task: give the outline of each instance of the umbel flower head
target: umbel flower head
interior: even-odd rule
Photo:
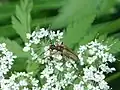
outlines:
[[[24,46],[23,51],[27,52],[30,51],[32,58],[32,60],[40,61],[41,63],[41,57],[38,57],[43,55],[44,50],[47,50],[43,48],[48,47],[49,47],[50,43],[57,42],[58,43],[62,43],[60,42],[63,37],[63,32],[60,32],[60,30],[56,31],[58,32],[47,30],[49,29],[44,30],[46,29],[42,28],[38,31],[34,31],[32,34],[28,33],[26,35],[28,39],[28,43],[25,43],[25,48]],[[45,52],[44,54],[46,55],[50,53],[49,52]],[[41,50],[42,53],[40,53]]]
[[[96,40],[94,41],[93,41],[85,45],[81,46],[80,47],[78,53],[78,55],[80,62],[79,64],[82,66],[86,66],[83,69],[83,76],[82,76],[80,81],[79,83],[74,85],[74,90],[87,90],[85,89],[90,90],[108,90],[111,88],[107,85],[109,84],[104,80],[105,78],[104,72],[105,73],[109,73],[115,71],[115,68],[113,67],[109,67],[109,65],[108,64],[116,61],[115,57],[110,53],[109,54],[109,50],[108,46],[104,45],[101,45],[103,44],[97,42],[97,40]]]
[[[80,46],[78,53],[78,56],[80,60],[80,65],[85,65],[89,66],[92,65],[97,68],[98,68],[104,72],[108,73],[113,71],[116,69],[114,68],[110,68],[108,67],[108,63],[111,63],[116,61],[116,59],[110,52],[109,54],[109,49],[111,49],[107,47],[109,46],[103,45],[102,44],[97,42],[97,40],[96,40],[94,41],[93,41],[89,43],[86,45]]]
[[[32,56],[32,60],[39,62],[39,63],[44,65],[44,68],[41,73],[40,71],[41,85],[42,83],[41,88],[40,90],[58,90],[65,89],[70,86],[74,88],[71,89],[76,90],[109,90],[110,88],[105,80],[105,73],[109,73],[115,71],[115,68],[113,67],[109,67],[109,63],[112,63],[116,61],[115,57],[110,53],[109,54],[109,49],[107,45],[103,45],[102,43],[97,42],[97,40],[91,42],[85,45],[79,47],[79,49],[77,53],[75,54],[78,56],[78,60],[76,60],[76,61],[68,57],[66,57],[59,51],[55,49],[51,50],[50,51],[51,41],[53,45],[61,45],[62,40],[63,36],[63,32],[57,31],[50,31],[46,29],[43,28],[38,31],[35,31],[31,34],[27,34],[28,42],[29,43],[26,43],[24,48],[23,50],[27,52],[30,51],[30,52]]]
[[[12,75],[9,79],[3,79],[1,82],[1,90],[40,90],[40,87],[38,85],[39,81],[32,77],[32,73],[29,73],[22,72],[13,74]]]
[[[4,43],[0,43],[0,80],[5,77],[3,76],[8,73],[7,72],[11,69],[11,68],[13,64],[14,59],[18,57],[14,55],[13,54],[13,53],[9,51],[6,47],[6,44]]]

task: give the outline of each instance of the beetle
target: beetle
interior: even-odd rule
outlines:
[[[51,51],[55,50],[61,52],[61,55],[64,56],[65,56],[74,60],[78,60],[79,59],[76,53],[74,52],[69,48],[62,43],[63,44],[57,45],[51,44],[49,48]]]

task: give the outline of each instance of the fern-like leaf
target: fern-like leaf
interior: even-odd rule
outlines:
[[[71,48],[74,43],[78,43],[81,39],[86,33],[90,27],[92,23],[93,22],[97,12],[97,7],[99,3],[99,0],[68,0],[68,4],[67,2],[66,4],[61,10],[61,12],[55,20],[52,25],[52,28],[59,28],[64,27],[68,25],[67,29],[67,33],[64,38],[64,43],[65,43],[69,46],[70,46]]]
[[[21,0],[20,3],[20,5],[17,5],[16,8],[15,16],[12,16],[12,21],[13,27],[23,40],[24,41],[26,41],[26,33],[30,32],[31,24],[30,26],[31,22],[31,17],[30,13],[32,9],[33,4],[32,0]]]

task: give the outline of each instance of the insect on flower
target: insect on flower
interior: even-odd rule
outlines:
[[[62,43],[63,44],[57,45],[55,45],[51,44],[49,49],[53,51],[54,50],[59,51],[60,52],[62,56],[67,56],[65,57],[70,58],[74,60],[78,60],[79,59],[77,55],[75,54],[77,53],[75,53],[69,48]]]

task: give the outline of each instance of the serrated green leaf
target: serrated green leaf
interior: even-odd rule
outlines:
[[[16,7],[16,11],[15,16],[12,16],[12,21],[13,27],[23,40],[24,41],[26,41],[26,33],[30,32],[31,28],[31,17],[30,13],[32,9],[33,4],[32,0],[21,0],[20,5],[17,5]]]
[[[14,37],[16,34],[15,30],[12,28],[12,25],[6,25],[1,27],[0,28],[0,32],[1,30],[0,36],[5,37]],[[32,21],[32,26],[31,24],[32,27],[39,26],[47,25],[51,24],[55,17],[51,17],[49,18],[35,19]],[[7,33],[6,34],[6,32],[7,32]]]
[[[65,35],[63,40],[65,44],[66,44],[71,47],[72,47],[72,45],[81,41],[82,39],[83,41],[83,38],[88,31],[88,28],[90,28],[91,24],[93,21],[95,17],[95,15],[90,15],[92,16],[89,16],[80,20],[77,22],[73,24],[70,24],[67,29],[66,35]]]
[[[61,10],[61,12],[53,23],[52,26],[52,28],[60,28],[65,26],[71,23],[74,23],[74,21],[81,20],[82,23],[82,19],[88,17],[90,16],[88,15],[92,16],[90,15],[96,14],[96,8],[99,2],[99,0],[68,0],[64,6]]]
[[[6,48],[7,46],[8,50],[12,51],[18,58],[20,57],[23,58],[27,58],[31,56],[27,53],[23,52],[23,48],[18,44],[16,42],[9,39],[7,39],[3,37],[1,37],[0,40],[1,43],[6,43]]]
[[[76,0],[72,1],[74,0],[69,0],[69,2],[63,7],[62,11],[55,21],[54,22],[53,21],[52,28],[60,28],[65,26],[68,25],[67,31],[65,36],[64,39],[64,43],[71,47],[72,47],[72,46],[74,43],[78,43],[83,37],[86,33],[90,27],[92,23],[93,22],[96,15],[97,9],[96,9],[99,2],[98,0]]]

